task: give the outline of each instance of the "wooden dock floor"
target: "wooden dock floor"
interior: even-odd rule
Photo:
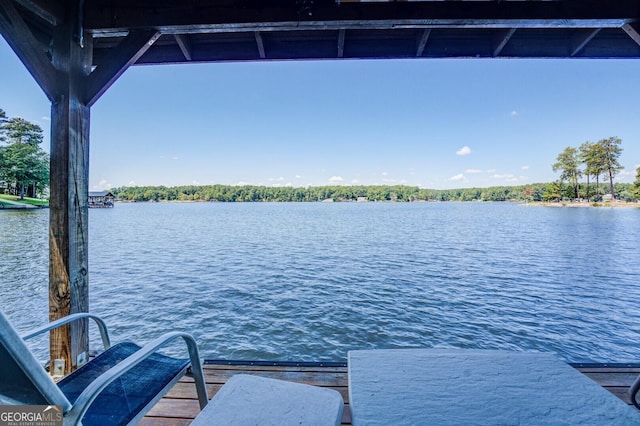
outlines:
[[[342,425],[351,425],[348,391],[347,366],[343,364],[336,364],[316,366],[287,363],[283,365],[247,364],[210,361],[205,364],[204,371],[209,395],[211,398],[232,375],[240,373],[257,375],[335,389],[341,393],[345,402],[345,407],[342,421]],[[143,426],[183,426],[189,424],[199,411],[195,387],[192,379],[185,377],[161,400],[155,406],[139,424]],[[640,373],[640,365],[615,364],[572,364],[578,370],[630,405],[626,391]]]

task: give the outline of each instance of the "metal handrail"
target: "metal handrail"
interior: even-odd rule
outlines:
[[[62,318],[51,322],[45,325],[30,331],[20,337],[24,340],[26,340],[61,326],[80,319],[88,318],[94,320],[99,329],[103,345],[105,350],[110,349],[111,344],[106,324],[103,319],[93,314],[85,313],[74,313],[76,314],[71,314]]]

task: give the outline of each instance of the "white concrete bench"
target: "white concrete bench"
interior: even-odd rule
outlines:
[[[280,426],[291,425],[340,425],[342,417],[344,402],[340,393],[334,390],[280,380],[270,379],[253,375],[237,374],[230,378],[222,387],[206,407],[190,425],[195,426],[222,425],[276,425]]]

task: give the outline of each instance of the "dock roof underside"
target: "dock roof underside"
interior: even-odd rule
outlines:
[[[146,47],[134,52],[127,65],[202,62],[359,58],[363,59],[476,57],[547,58],[640,58],[640,2],[615,0],[480,1],[416,1],[388,2],[301,0],[260,1],[252,0],[182,0],[84,0],[82,16],[77,25],[79,34],[85,33],[93,40],[93,67],[117,60],[123,50],[129,55],[143,43]],[[56,25],[64,19],[65,9],[64,2],[51,0],[15,0],[15,7],[44,50],[49,46]]]

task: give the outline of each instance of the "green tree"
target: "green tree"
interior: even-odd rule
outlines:
[[[616,174],[623,169],[618,160],[622,152],[621,143],[621,139],[616,137],[611,137],[606,139],[602,139],[597,143],[600,147],[602,158],[602,163],[604,167],[604,172],[609,176],[610,190],[613,199],[615,199],[615,193],[613,181]]]
[[[561,191],[561,184],[558,182],[554,182],[547,184],[542,195],[542,200],[547,201],[558,201],[562,198]]]
[[[4,110],[0,108],[0,143],[4,142],[5,140],[5,126],[8,120],[8,119]]]
[[[599,178],[604,171],[603,159],[601,145],[587,141],[579,147],[579,159],[585,166],[584,174],[587,179],[586,198],[589,199],[590,195],[589,191],[590,187],[589,177],[593,176],[596,181],[596,197],[599,197]]]
[[[35,146],[40,145],[43,141],[43,131],[39,126],[21,118],[17,117],[8,120],[3,126],[7,141],[10,144],[20,143]]]
[[[577,148],[567,147],[563,152],[559,154],[556,160],[552,167],[553,171],[556,172],[561,171],[560,181],[561,183],[566,180],[569,182],[573,189],[575,196],[574,198],[579,198],[579,181],[578,181],[582,174],[581,170],[579,168],[579,161]]]
[[[20,198],[23,199],[28,186],[33,185],[33,191],[29,195],[35,196],[38,189],[42,190],[44,186],[48,184],[49,168],[49,162],[48,155],[38,147],[19,143],[4,148],[3,159],[5,171],[4,174],[8,182],[14,182],[19,192]]]
[[[632,191],[636,200],[640,200],[640,167],[639,165],[636,169],[636,177],[635,182],[634,182]]]
[[[40,127],[21,118],[15,118],[7,119],[6,114],[0,109],[0,140],[8,145],[0,148],[0,179],[12,185],[23,199],[27,190],[29,195],[35,196],[38,191],[42,191],[49,182],[49,156],[38,146],[43,140],[43,133]]]

